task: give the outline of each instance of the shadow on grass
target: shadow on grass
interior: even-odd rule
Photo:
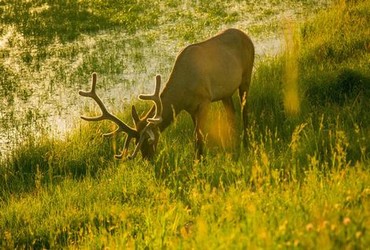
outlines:
[[[322,83],[316,82],[310,85],[306,92],[306,98],[311,104],[316,105],[323,106],[329,104],[334,104],[343,105],[346,100],[350,100],[354,101],[357,99],[365,97],[366,98],[370,96],[370,77],[363,74],[363,73],[350,69],[345,69],[341,70],[338,74],[331,79],[325,80],[328,82]]]
[[[60,39],[63,42],[70,41],[77,38],[81,33],[88,32],[93,32],[116,25],[116,23],[105,17],[100,16],[90,12],[86,3],[81,3],[77,0],[66,0],[58,1],[50,0],[42,1],[44,3],[39,3],[40,1],[26,1],[12,0],[0,5],[2,23],[8,25],[14,25],[27,39],[31,40],[37,45],[47,45],[56,38]]]
[[[89,0],[62,0],[58,1],[50,0],[39,1],[35,0],[28,1],[22,0],[9,0],[5,2],[0,0],[0,24],[7,26],[13,26],[27,38],[27,40],[38,46],[48,45],[56,38],[62,42],[66,42],[74,40],[82,33],[89,33],[120,26],[119,27],[129,33],[133,33],[140,29],[144,29],[158,24],[159,12],[158,6],[148,2],[128,0],[113,0],[109,1]]]
[[[39,138],[35,138],[31,135],[25,139],[24,143],[16,147],[12,152],[10,156],[0,160],[0,200],[5,198],[10,195],[16,193],[32,192],[41,187],[57,184],[66,178],[70,178],[78,180],[88,177],[96,178],[102,170],[107,168],[115,163],[112,153],[112,140],[106,140],[97,134],[97,126],[87,126],[79,131],[75,131],[64,139],[55,139],[51,138],[46,135]]]

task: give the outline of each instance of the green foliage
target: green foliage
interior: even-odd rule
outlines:
[[[97,126],[87,126],[68,135],[63,139],[53,139],[45,134],[38,137],[30,136],[7,157],[2,160],[0,180],[3,185],[0,196],[7,196],[12,193],[19,193],[32,191],[43,185],[55,185],[67,177],[75,179],[80,179],[86,176],[94,177],[103,169],[102,166],[108,165],[113,162],[110,155],[114,153],[112,149],[109,140],[103,140],[103,137],[96,136]]]
[[[18,88],[17,79],[15,75],[7,69],[1,65],[0,68],[0,75],[2,76],[0,80],[0,90],[1,96],[4,96],[5,98],[3,102],[4,104],[2,105],[6,106],[10,106],[14,104],[14,97],[15,93]]]
[[[111,0],[107,1],[95,0],[90,1],[82,1],[82,4],[88,5],[92,13],[95,13],[102,18],[106,18],[114,24],[118,25],[122,27],[129,32],[132,33],[140,29],[147,29],[154,26],[158,24],[158,20],[160,11],[160,2],[158,1],[127,0]]]
[[[213,106],[210,116],[212,120],[207,145],[208,154],[204,161],[194,163],[193,125],[189,116],[181,114],[161,136],[157,155],[153,161],[144,161],[139,157],[132,161],[114,161],[113,156],[122,146],[124,137],[104,138],[99,135],[112,128],[108,123],[85,124],[75,127],[62,138],[50,136],[50,129],[43,127],[45,117],[34,109],[30,109],[25,117],[15,115],[20,111],[12,104],[22,99],[29,102],[33,89],[25,83],[30,79],[48,78],[44,83],[50,94],[60,91],[59,83],[76,89],[81,86],[87,87],[88,74],[92,71],[99,71],[99,92],[110,107],[110,100],[104,93],[104,88],[111,89],[113,81],[123,81],[124,88],[141,88],[119,75],[123,67],[125,73],[142,70],[146,75],[135,75],[136,82],[154,80],[147,72],[158,70],[168,72],[171,66],[164,66],[166,60],[173,57],[175,52],[162,51],[150,52],[154,58],[145,61],[148,51],[143,47],[160,46],[159,31],[153,28],[158,24],[169,36],[180,44],[195,40],[209,31],[203,27],[213,24],[212,30],[223,22],[236,22],[246,13],[233,13],[231,6],[238,3],[243,11],[248,8],[243,1],[187,1],[183,3],[176,1],[95,1],[43,1],[13,1],[1,2],[0,8],[12,12],[2,12],[2,34],[15,35],[7,42],[14,44],[1,47],[0,90],[4,98],[0,104],[13,112],[0,113],[1,127],[8,136],[20,132],[13,150],[0,159],[0,247],[5,248],[114,248],[198,248],[207,249],[224,248],[271,249],[286,248],[363,249],[369,245],[370,177],[369,168],[370,126],[369,19],[370,1],[343,1],[320,13],[301,26],[298,33],[300,45],[296,55],[298,71],[297,84],[302,106],[298,114],[288,114],[284,108],[284,83],[287,70],[286,55],[258,58],[248,101],[250,123],[247,132],[247,145],[236,149],[227,147],[221,132],[223,111],[220,105]],[[9,31],[12,24],[25,35],[40,39],[60,37],[64,44],[43,45],[46,50],[13,50],[31,41]],[[107,33],[79,37],[81,33],[101,31],[108,28]],[[265,19],[277,10],[270,7],[270,12],[260,6]],[[42,20],[56,25],[41,32]],[[58,25],[65,16],[72,17],[67,26]],[[122,34],[117,25],[134,35],[121,38]],[[136,103],[140,114],[148,108],[146,104]],[[32,27],[26,27],[26,18],[33,14]],[[297,1],[269,1],[272,7],[282,2],[289,4]],[[120,116],[129,121],[129,113],[125,108]],[[4,116],[18,125],[15,129],[4,120]],[[30,73],[34,76],[23,80],[22,72]],[[147,31],[146,35],[134,33],[141,28]],[[57,8],[66,15],[54,16]],[[165,10],[166,16],[159,14],[158,10]],[[48,74],[41,70],[50,67]],[[177,20],[173,26],[166,23]],[[312,5],[315,1],[302,1]],[[87,16],[92,23],[84,22]],[[240,156],[235,160],[234,151]]]
[[[369,50],[368,46],[370,41],[369,9],[367,5],[367,1],[361,1],[357,3],[357,1],[341,1],[330,13],[318,15],[312,22],[308,22],[303,28],[302,31],[304,52],[307,62],[316,62],[309,65],[321,65],[324,63],[334,63],[339,64],[349,60],[360,55],[364,52]]]
[[[311,104],[316,105],[324,105],[328,103],[334,103],[342,105],[347,101],[358,99],[357,102],[369,97],[370,77],[365,75],[361,72],[350,69],[344,68],[339,70],[335,74],[335,78],[331,80],[332,76],[327,77],[330,79],[325,79],[326,84],[314,83],[306,90],[306,95]],[[367,105],[367,102],[363,102],[363,105]]]
[[[158,9],[154,8],[158,4],[153,4],[148,1],[132,0],[90,1],[67,0],[57,1],[52,0],[38,1],[11,0],[1,4],[1,19],[2,24],[15,25],[24,36],[28,37],[31,41],[34,40],[37,45],[44,45],[50,43],[56,37],[63,41],[69,41],[77,38],[81,33],[96,32],[100,30],[114,27],[119,25],[129,32],[133,32],[140,28],[150,27],[156,24]]]

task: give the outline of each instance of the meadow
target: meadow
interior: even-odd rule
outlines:
[[[223,1],[154,1],[124,0],[100,1],[96,0],[32,1],[0,1],[0,216],[0,247],[7,249],[19,248],[124,249],[314,249],[366,249],[370,244],[370,100],[370,0],[346,1]],[[166,80],[179,50],[188,44],[202,40],[227,27],[240,28],[250,35],[255,44],[257,53],[248,103],[249,109],[248,144],[235,149],[227,145],[222,105],[212,105],[205,161],[194,161],[193,125],[190,117],[182,113],[161,136],[156,157],[148,162],[139,157],[130,161],[117,161],[112,157],[122,146],[124,137],[105,139],[100,135],[112,129],[111,123],[87,123],[79,119],[80,114],[95,114],[100,111],[92,102],[78,97],[78,89],[88,89],[91,72],[98,72],[98,92],[113,111],[130,123],[130,106],[135,104],[143,114],[150,106],[137,100],[137,93],[153,91],[155,74],[161,73]],[[242,133],[241,124],[236,128]],[[236,150],[239,158],[233,158]]]

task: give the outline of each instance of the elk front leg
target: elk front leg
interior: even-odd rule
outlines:
[[[205,103],[207,104],[202,104],[198,106],[197,112],[192,116],[195,127],[195,142],[196,158],[197,160],[201,160],[202,156],[204,156],[205,135],[205,125],[206,125],[209,108],[209,103]]]

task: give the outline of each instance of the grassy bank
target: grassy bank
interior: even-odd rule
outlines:
[[[255,68],[249,101],[250,124],[248,131],[248,146],[240,149],[239,160],[232,160],[231,151],[219,137],[222,133],[222,110],[215,104],[212,114],[214,128],[210,127],[207,162],[193,162],[193,127],[190,118],[183,114],[161,137],[158,155],[151,163],[140,160],[120,162],[112,160],[112,155],[122,144],[122,137],[111,140],[100,138],[100,132],[110,130],[111,124],[81,124],[59,140],[49,135],[47,130],[39,135],[29,136],[0,163],[0,246],[7,248],[31,247],[36,248],[107,248],[198,248],[202,249],[235,248],[282,248],[365,249],[370,243],[370,184],[369,166],[370,132],[370,67],[370,1],[343,1],[311,18],[303,24],[286,23],[286,47],[282,54],[260,60]],[[194,5],[200,18],[203,8],[217,22],[217,17],[235,22],[239,20],[237,14],[219,13],[219,5],[206,2],[208,6]],[[89,14],[93,13],[111,26],[122,24],[124,20],[100,6],[100,12],[90,11],[93,6],[81,1]],[[79,70],[94,70],[93,62],[104,63],[102,58],[91,56],[91,61]],[[105,66],[105,70],[114,75],[114,66]],[[178,6],[168,0],[167,4],[177,10]],[[120,115],[126,120],[130,119],[126,111]],[[155,20],[161,24],[163,18],[159,16]],[[139,103],[139,109],[143,110],[147,107]],[[148,25],[149,34],[155,34]],[[148,12],[165,6],[159,5]],[[7,79],[13,79],[8,71]],[[83,18],[80,13],[76,18]]]

